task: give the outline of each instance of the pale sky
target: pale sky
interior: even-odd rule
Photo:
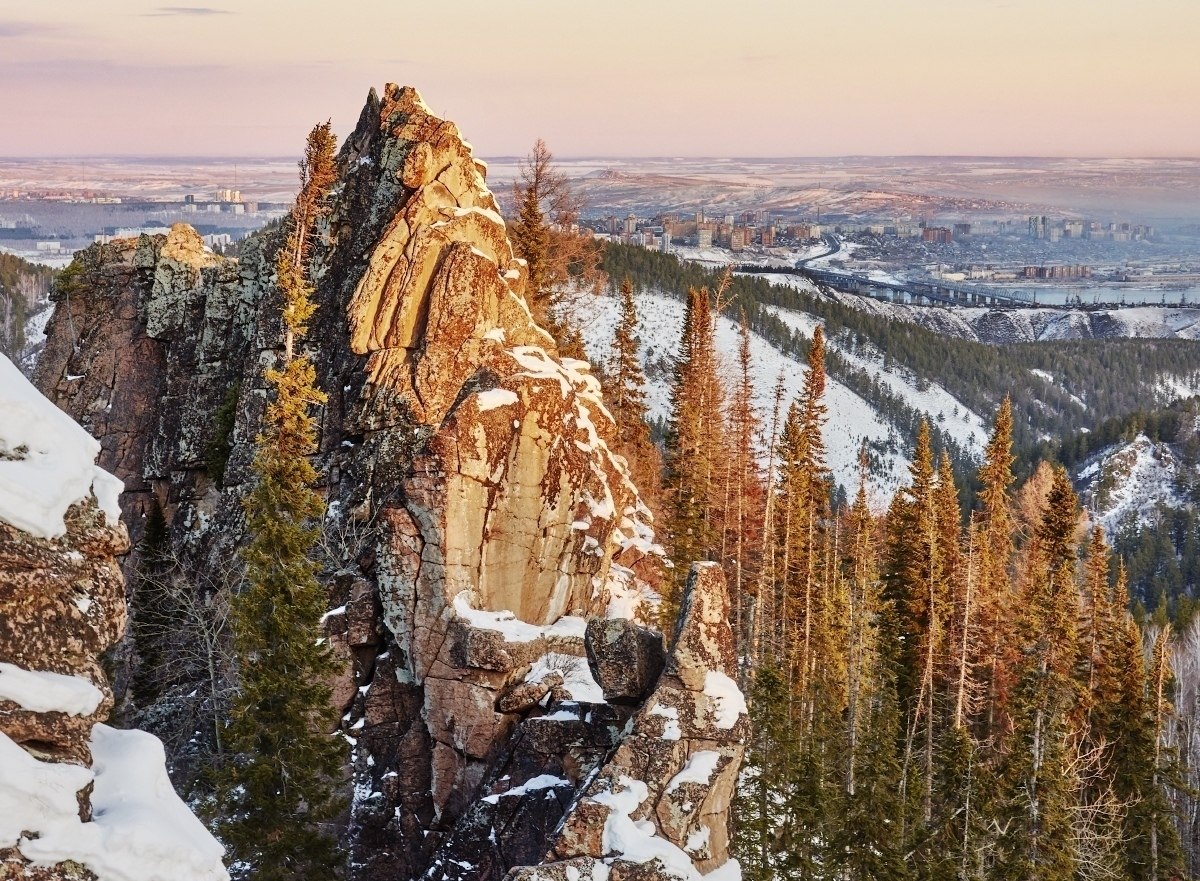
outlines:
[[[480,156],[520,155],[540,135],[559,156],[1067,155],[1072,156],[1200,156],[1200,0],[500,0],[178,0],[206,6],[167,6],[133,0],[0,0],[0,155],[295,155],[312,123],[330,117],[341,135],[352,127],[369,87],[391,81],[417,86],[433,110],[457,122]]]

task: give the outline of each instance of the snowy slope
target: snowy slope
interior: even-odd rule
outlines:
[[[27,377],[32,377],[37,361],[38,356],[46,341],[46,329],[55,310],[52,301],[41,301],[34,307],[34,311],[27,320],[24,328],[25,344],[17,356],[17,365]]]
[[[981,454],[990,429],[985,421],[939,385],[930,383],[923,387],[907,370],[895,365],[885,369],[883,355],[875,350],[850,351],[835,340],[827,340],[827,348],[838,353],[855,368],[868,374],[914,410],[927,414],[931,422],[966,451]],[[809,338],[821,320],[812,315],[770,306],[763,306],[772,314]]]
[[[1075,474],[1083,489],[1083,500],[1095,520],[1103,526],[1110,539],[1114,538],[1124,517],[1132,511],[1141,523],[1146,523],[1161,502],[1176,508],[1183,503],[1176,491],[1176,482],[1182,464],[1167,444],[1152,441],[1140,433],[1132,442],[1108,449],[1089,459]]]
[[[115,525],[119,519],[118,497],[123,488],[121,482],[94,464],[100,449],[99,443],[72,419],[39,393],[4,355],[0,355],[0,520],[37,537],[54,538],[66,532],[64,518],[69,506],[93,495],[109,522]]]
[[[826,400],[830,416],[823,435],[828,449],[828,463],[836,480],[852,494],[858,483],[858,455],[863,439],[886,446],[889,452],[883,454],[885,474],[877,477],[875,489],[889,496],[907,479],[908,460],[902,452],[903,442],[899,432],[885,422],[865,400],[833,379],[827,382]],[[652,417],[665,418],[669,411],[669,372],[662,369],[666,359],[675,356],[684,314],[684,303],[660,294],[642,293],[637,298],[642,359],[649,375],[647,398]],[[806,367],[784,354],[758,335],[752,335],[751,344],[756,407],[764,423],[769,423],[776,381],[782,372],[786,389],[784,406],[801,393]],[[581,318],[589,355],[596,364],[608,359],[618,315],[618,300],[613,296],[586,300],[586,306],[575,313]],[[725,369],[732,380],[734,368],[733,355],[738,349],[738,326],[723,316],[718,319],[717,344],[726,359]]]

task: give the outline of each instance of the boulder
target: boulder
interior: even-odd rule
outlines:
[[[538,681],[529,681],[518,683],[505,690],[497,700],[497,709],[503,713],[521,713],[530,709],[544,698],[553,690],[563,684],[564,680],[561,673],[554,671]]]
[[[665,663],[665,650],[661,634],[626,619],[594,618],[587,624],[585,639],[588,663],[594,677],[602,689],[606,700],[618,703],[638,704],[656,683]]]

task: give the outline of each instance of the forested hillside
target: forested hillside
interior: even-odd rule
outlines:
[[[1161,407],[1190,393],[1200,355],[1194,343],[1128,340],[991,346],[950,339],[829,304],[819,294],[772,286],[757,278],[724,278],[652,251],[609,246],[605,252],[606,271],[634,286],[688,297],[669,382],[661,518],[676,561],[698,557],[722,561],[735,590],[735,624],[750,690],[754,739],[738,807],[739,855],[748,879],[1165,879],[1195,875],[1200,856],[1194,830],[1198,713],[1191,677],[1200,659],[1200,628],[1193,613],[1197,551],[1193,467],[1180,467],[1175,485],[1137,484],[1164,472],[1167,456],[1195,463],[1195,404]],[[866,437],[854,503],[835,505],[833,464],[846,454],[835,426],[863,418],[830,403],[835,381],[856,391],[895,426],[912,428],[907,479],[882,513]],[[856,355],[880,356],[995,420],[982,455],[967,454],[924,419],[898,409],[877,374],[868,384],[855,377]],[[748,408],[754,378],[765,366],[750,341],[756,333],[793,357],[803,383],[787,387],[768,410]],[[740,346],[721,345],[713,307],[744,316]],[[622,296],[623,319],[637,301],[658,309],[654,295]],[[1106,536],[1105,519],[1123,506],[1134,512]],[[1152,508],[1157,497],[1180,505]]]
[[[686,559],[721,562],[734,592],[733,620],[755,728],[737,813],[739,858],[748,879],[1170,879],[1192,870],[1198,856],[1188,823],[1195,797],[1190,788],[1195,712],[1177,672],[1196,662],[1196,624],[1189,622],[1178,639],[1165,621],[1143,628],[1130,612],[1129,578],[1098,525],[1090,525],[1066,469],[1042,460],[1024,481],[1014,471],[1014,407],[1003,397],[976,474],[977,501],[963,506],[946,448],[938,449],[926,420],[919,423],[906,486],[877,514],[865,455],[854,502],[834,508],[825,428],[842,417],[828,408],[824,334],[814,328],[799,394],[761,415],[750,405],[754,361],[749,323],[744,323],[731,374],[722,375],[713,311],[729,290],[690,288],[670,385],[659,518],[677,570]],[[622,327],[634,326],[632,284],[625,283],[621,299]],[[621,334],[610,364],[626,363],[637,342]],[[664,622],[672,620],[679,594],[677,578],[665,592]],[[619,427],[639,412],[615,407]]]
[[[25,324],[36,303],[47,295],[56,271],[50,268],[33,264],[19,257],[5,253],[0,253],[0,352],[14,358],[26,344]]]
[[[1200,400],[1193,398],[1161,410],[1139,411],[1104,422],[1093,431],[1066,437],[1046,451],[1059,459],[1073,475],[1087,507],[1102,524],[1126,568],[1135,612],[1162,624],[1171,619],[1179,628],[1188,625],[1198,612],[1196,598],[1200,577],[1200,520],[1197,511],[1200,496]]]
[[[1123,339],[991,345],[944,336],[916,325],[862,312],[823,296],[820,291],[773,284],[758,276],[735,276],[729,281],[724,313],[735,319],[743,310],[753,331],[798,360],[805,357],[810,336],[797,330],[785,313],[798,313],[820,320],[831,343],[849,352],[878,356],[886,367],[897,364],[921,381],[938,384],[978,415],[993,412],[1006,394],[1012,399],[1018,474],[1028,474],[1035,461],[1060,438],[1096,428],[1107,420],[1168,403],[1200,390],[1200,341]],[[601,263],[612,279],[630,278],[636,288],[683,298],[689,288],[715,284],[714,270],[648,249],[608,243]],[[911,451],[921,415],[855,364],[831,352],[828,362],[829,375],[853,390],[902,432]],[[938,438],[949,448],[960,481],[971,491],[972,456],[950,438]]]

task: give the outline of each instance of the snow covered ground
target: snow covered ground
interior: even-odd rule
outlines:
[[[33,307],[34,311],[27,320],[24,328],[25,344],[17,357],[17,365],[26,376],[32,377],[36,364],[38,355],[44,346],[46,339],[46,329],[54,312],[54,304],[48,301],[41,301]]]
[[[226,881],[229,877],[222,864],[223,848],[176,795],[167,776],[163,746],[152,734],[134,730],[119,730],[100,724],[93,727],[90,744],[94,767],[40,761],[0,732],[0,849],[16,846],[25,858],[43,866],[70,861],[86,866],[102,881],[158,881],[168,878],[184,881]],[[81,822],[77,792],[91,783],[92,820]]]
[[[1177,401],[1200,395],[1200,375],[1192,374],[1190,375],[1181,375],[1165,376],[1160,380],[1158,390],[1160,397],[1160,404],[1165,406]]]
[[[842,384],[831,380],[827,384],[826,400],[830,414],[824,435],[828,451],[828,463],[836,480],[852,494],[858,484],[858,452],[864,439],[900,450],[903,443],[899,432],[883,420],[867,402]],[[669,360],[676,353],[684,312],[684,303],[661,294],[641,293],[637,299],[642,362],[648,373],[647,401],[652,417],[665,418],[669,412]],[[769,428],[775,383],[782,374],[785,387],[784,407],[801,393],[806,367],[784,354],[760,336],[752,334],[751,345],[756,408]],[[608,296],[586,301],[585,307],[575,311],[582,321],[590,359],[600,364],[609,357],[619,310],[617,298]],[[889,496],[907,479],[908,458],[900,452],[883,453],[885,472],[873,489]],[[717,349],[724,354],[726,375],[732,380],[735,366],[732,359],[738,348],[738,327],[731,319],[720,317],[717,328]]]
[[[827,347],[839,354],[854,367],[867,373],[912,408],[927,415],[932,423],[957,443],[964,450],[982,454],[990,428],[983,418],[970,410],[938,384],[930,383],[923,386],[907,370],[895,365],[885,369],[883,355],[877,352],[855,352],[841,346],[837,340],[827,340]],[[764,306],[774,315],[809,338],[821,320],[811,315],[774,307]]]
[[[1132,442],[1117,448],[1109,448],[1086,462],[1077,472],[1077,478],[1085,484],[1085,500],[1094,519],[1103,526],[1110,539],[1114,538],[1123,519],[1131,512],[1143,523],[1147,522],[1161,502],[1173,507],[1183,504],[1176,491],[1175,482],[1182,464],[1166,444],[1154,442],[1140,433]]]
[[[822,252],[826,249],[824,243],[796,248],[757,248],[735,252],[727,248],[712,246],[704,248],[693,246],[672,246],[671,251],[683,260],[718,266],[742,264],[750,264],[767,267],[792,268],[797,261]]]

